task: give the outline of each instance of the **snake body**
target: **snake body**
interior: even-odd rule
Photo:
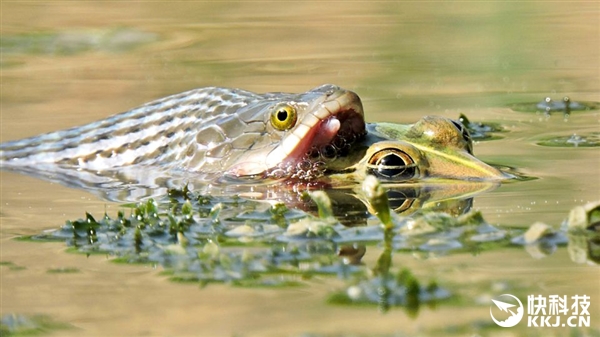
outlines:
[[[154,101],[120,114],[82,126],[0,144],[0,163],[2,167],[16,170],[38,166],[94,171],[107,171],[130,167],[158,166],[164,169],[194,172],[210,177],[225,176],[236,178],[293,178],[309,180],[322,175],[330,158],[334,157],[366,133],[361,101],[355,93],[332,85],[324,85],[300,94],[282,93],[259,94],[239,89],[211,87],[195,89]]]

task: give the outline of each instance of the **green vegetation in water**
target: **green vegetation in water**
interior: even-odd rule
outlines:
[[[119,263],[146,263],[163,266],[163,274],[178,282],[197,282],[203,285],[215,282],[222,282],[245,287],[278,287],[301,286],[315,276],[336,276],[346,282],[347,286],[330,297],[330,303],[375,304],[384,312],[393,306],[403,306],[411,316],[417,315],[420,303],[433,304],[451,297],[451,292],[440,285],[441,280],[422,282],[401,266],[394,266],[392,254],[416,253],[436,256],[461,253],[480,254],[488,250],[509,247],[544,247],[543,252],[553,253],[552,247],[570,242],[564,230],[541,231],[539,235],[516,230],[499,228],[486,222],[480,212],[470,212],[455,217],[445,212],[420,210],[409,217],[402,217],[390,210],[387,192],[375,177],[368,176],[359,194],[374,215],[365,226],[347,226],[340,223],[331,209],[332,202],[326,192],[318,191],[309,193],[318,208],[318,216],[295,210],[291,210],[282,204],[271,204],[231,197],[202,196],[185,188],[171,191],[159,201],[151,200],[128,206],[113,218],[106,214],[97,218],[87,212],[84,219],[69,221],[58,230],[29,238],[33,240],[61,240],[67,242],[72,251],[88,254],[111,254]],[[383,248],[374,267],[365,266],[361,260],[367,250],[377,245]]]
[[[48,316],[40,315],[29,316],[18,314],[4,314],[0,319],[0,336],[6,337],[46,335],[54,331],[59,330],[71,329],[74,327],[66,323],[57,322]]]

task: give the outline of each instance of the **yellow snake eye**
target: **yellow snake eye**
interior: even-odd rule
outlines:
[[[291,129],[296,123],[297,119],[297,113],[295,108],[287,104],[277,105],[273,111],[270,118],[272,126],[279,131],[283,131]]]

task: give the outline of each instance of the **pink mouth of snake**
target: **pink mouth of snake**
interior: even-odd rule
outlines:
[[[268,177],[276,179],[280,179],[287,178],[301,180],[312,180],[320,177],[324,175],[327,168],[327,162],[339,157],[347,155],[351,149],[353,144],[363,139],[366,134],[364,119],[362,113],[351,109],[347,109],[338,112],[334,115],[328,117],[320,122],[308,132],[298,145],[286,158],[283,162],[267,172]]]

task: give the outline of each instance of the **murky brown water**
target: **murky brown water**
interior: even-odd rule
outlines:
[[[600,132],[600,112],[573,113],[567,121],[559,113],[551,116],[511,111],[507,104],[538,101],[549,95],[558,100],[566,95],[580,101],[600,101],[600,9],[598,3],[473,3],[281,2],[221,3],[217,2],[127,3],[8,2],[2,4],[1,141],[5,141],[87,123],[172,93],[209,85],[239,87],[254,91],[303,91],[323,83],[334,83],[357,92],[362,97],[368,121],[412,122],[429,113],[456,119],[462,111],[475,121],[498,121],[508,130],[503,139],[475,144],[477,156],[492,163],[517,167],[519,171],[540,179],[524,182],[512,182],[476,198],[474,204],[492,224],[522,228],[541,220],[557,228],[572,207],[600,198],[600,153],[598,148],[551,148],[534,144],[541,137]],[[1,265],[0,313],[44,314],[78,328],[60,331],[56,335],[90,336],[299,335],[307,332],[325,335],[391,335],[395,333],[436,335],[455,326],[466,327],[455,334],[472,334],[478,322],[489,322],[489,306],[471,302],[423,310],[413,319],[398,309],[382,315],[373,307],[344,307],[325,304],[326,294],[339,285],[336,279],[315,277],[307,287],[287,289],[246,289],[214,284],[206,288],[169,282],[151,267],[110,264],[105,257],[66,254],[64,244],[14,241],[16,237],[59,227],[66,220],[80,217],[87,211],[94,214],[115,213],[119,206],[99,200],[87,193],[12,173],[1,172],[0,259],[25,268],[16,270]],[[508,283],[508,292],[591,296],[591,323],[597,329],[600,321],[600,268],[572,263],[564,246],[551,255],[537,260],[520,248],[487,252],[477,256],[454,255],[423,260],[396,253],[393,264],[409,266],[416,275],[449,283],[464,298],[498,294],[493,285]],[[566,330],[526,328],[522,322],[519,328],[485,331],[491,335],[561,335]],[[77,267],[81,272],[73,274],[48,274],[48,268]],[[376,261],[379,251],[371,248],[363,261],[368,265]]]

